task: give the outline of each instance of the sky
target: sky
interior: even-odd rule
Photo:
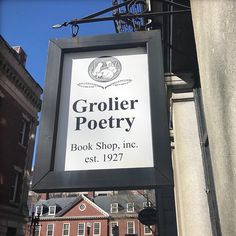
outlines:
[[[71,38],[71,28],[67,27],[56,29],[52,29],[52,25],[64,23],[76,18],[78,19],[99,11],[112,6],[112,0],[0,0],[0,33],[10,46],[21,46],[27,54],[26,68],[38,84],[44,89],[47,62],[48,44],[50,39],[61,38]],[[115,33],[114,25],[112,21],[108,22],[81,24],[78,37]],[[111,12],[106,14],[101,16],[111,16]],[[35,151],[32,165],[34,166],[35,158]],[[36,135],[36,145],[38,141],[38,135]]]
[[[76,18],[81,18],[109,7],[112,5],[112,0],[0,0],[0,33],[8,43],[11,46],[21,46],[27,54],[26,68],[38,84],[43,88],[45,79],[47,61],[48,43],[50,39],[61,38],[71,38],[71,28],[67,27],[56,29],[51,28],[54,25],[69,21]],[[79,37],[93,35],[115,33],[114,23],[110,21],[111,22],[105,22],[82,24],[79,31]],[[107,14],[111,17],[111,12]]]

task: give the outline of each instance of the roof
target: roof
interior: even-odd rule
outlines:
[[[65,210],[65,209],[70,208],[74,205],[74,201],[75,202],[81,197],[70,197],[66,198],[51,198],[47,200],[41,200],[37,202],[34,206],[34,208],[36,208],[38,206],[43,206],[44,208],[42,216],[47,216],[48,214],[49,205],[50,206],[56,206],[57,208],[56,213],[58,213]],[[32,209],[31,210],[30,214],[32,214],[32,211],[36,209]]]
[[[127,213],[127,203],[134,203],[134,213],[138,213],[139,211],[143,209],[143,203],[146,202],[147,202],[147,198],[145,196],[137,194],[118,194],[118,195],[98,196],[94,198],[94,200],[95,204],[96,204],[111,215],[116,214],[117,216],[117,213],[115,213],[111,214],[110,212],[111,204],[114,203],[118,203],[119,214],[120,213],[122,214]]]
[[[121,217],[125,214],[131,217],[135,215],[143,209],[143,203],[148,201],[146,197],[142,195],[138,194],[132,194],[128,193],[122,194],[102,196],[97,196],[93,199],[86,198],[83,194],[76,197],[51,198],[47,200],[41,200],[36,203],[35,207],[39,206],[43,206],[43,212],[42,217],[61,217],[78,203],[82,200],[87,201],[90,205],[96,209],[101,212],[101,214],[107,217],[109,216],[114,217]],[[118,203],[119,213],[110,213],[111,203]],[[52,216],[48,215],[49,206],[56,206],[56,215]],[[134,203],[134,212],[127,212],[127,203]]]

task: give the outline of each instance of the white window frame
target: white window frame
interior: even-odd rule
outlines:
[[[127,221],[127,234],[135,234],[135,222],[133,221]],[[133,232],[129,232],[129,223],[132,223]]]
[[[119,226],[117,221],[112,221],[114,222],[110,222],[110,235],[113,236],[112,230],[115,225],[118,226]]]
[[[152,235],[153,231],[152,233],[152,226],[148,226],[144,225],[144,235]],[[150,230],[150,232],[146,232],[146,229]]]
[[[62,232],[62,236],[69,236],[70,234],[70,223],[63,223]],[[68,230],[68,234],[64,234],[65,227],[64,229],[65,224],[66,225],[68,225],[68,229],[66,230]]]
[[[11,185],[11,188],[15,190],[13,190],[13,195],[11,197],[10,202],[15,203],[19,203],[17,202],[16,201],[17,191],[21,191],[19,189],[19,187],[21,187],[19,184],[19,179],[22,178],[23,170],[19,167],[14,165],[14,174],[15,176],[13,185]]]
[[[11,184],[11,188],[15,190],[13,190],[13,195],[11,197],[10,202],[15,203],[16,203],[16,199],[18,188],[20,187],[19,184],[19,180],[23,172],[23,170],[19,167],[14,165],[14,182],[12,186]]]
[[[118,213],[118,203],[111,203],[110,206],[110,212],[113,213]],[[114,210],[115,208],[115,212]]]
[[[38,214],[39,212],[41,217],[42,216],[43,210],[43,206],[41,205],[37,206],[35,208],[35,216],[39,215]]]
[[[19,180],[20,173],[16,171],[14,171],[14,178],[13,182],[14,182],[11,186],[11,187],[13,190],[13,194],[10,199],[10,201],[14,202],[16,201],[16,197],[19,183],[18,184]]]
[[[19,140],[19,144],[23,146],[24,148],[26,146],[25,143],[24,144],[27,128],[27,123],[26,119],[22,118],[21,123],[22,121],[23,127],[21,127],[20,132],[21,138]]]
[[[150,201],[146,202],[143,202],[143,208],[146,208],[151,206],[151,205]]]
[[[131,212],[129,213],[134,212],[134,203],[129,202],[128,204],[127,202],[127,212]],[[132,209],[130,211],[129,208],[130,204]]]
[[[98,236],[101,235],[101,222],[94,222],[93,225],[93,235],[96,236],[94,235]],[[95,225],[96,223],[99,227],[98,228],[99,231],[97,235],[95,232]]]
[[[54,235],[54,224],[48,224],[47,225],[47,236],[52,236]],[[48,229],[50,225],[52,225],[52,234],[50,235],[48,233],[49,232]]]
[[[78,223],[77,230],[77,236],[84,236],[85,234],[85,229],[86,231],[85,227],[85,223]],[[83,234],[79,234],[79,225],[83,225]]]
[[[80,211],[84,211],[86,208],[86,204],[82,203],[78,206]],[[83,208],[81,210],[81,207],[85,207]]]
[[[49,215],[55,215],[56,211],[56,206],[49,206],[48,216]],[[51,213],[51,209],[53,209],[53,213]]]

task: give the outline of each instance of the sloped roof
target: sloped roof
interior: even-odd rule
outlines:
[[[109,216],[109,214],[88,198],[83,195],[79,195],[78,197],[74,197],[56,198],[51,198],[47,200],[42,200],[38,201],[35,205],[35,207],[39,206],[43,206],[44,208],[44,210],[42,216],[45,217],[60,217],[62,216],[71,209],[78,203],[83,200],[84,200],[95,208],[103,215],[107,217]],[[49,206],[56,206],[56,214],[54,215],[48,215],[48,210]],[[33,212],[29,213],[32,214],[32,213]]]
[[[56,216],[62,216],[68,211],[72,208],[78,203],[82,200],[84,200],[91,205],[96,209],[103,215],[108,217],[109,215],[108,213],[101,208],[88,198],[86,196],[82,195],[81,195],[78,197],[72,202],[65,207],[59,212],[58,213]]]
[[[51,206],[58,205],[62,207],[63,208],[77,199],[77,197],[69,197],[65,198],[51,198],[47,200],[41,200],[36,203],[35,206],[45,205],[46,206]]]
[[[68,208],[72,207],[74,203],[77,199],[81,198],[80,195],[79,197],[75,197],[61,198],[51,198],[47,200],[42,200],[38,201],[35,205],[35,207],[39,206],[43,206],[45,208],[49,208],[49,206],[56,206],[57,208],[57,213],[58,213],[63,210]],[[43,211],[42,217],[48,215],[48,212]]]
[[[93,201],[92,201],[88,198],[84,196],[83,195],[84,200],[89,203],[100,212],[104,215],[109,216],[108,212],[106,211],[98,205]]]
[[[118,214],[116,213],[110,213],[110,207],[112,203],[118,203],[119,215],[126,214],[127,216],[127,203],[134,203],[134,212],[128,214],[132,215],[137,214],[139,211],[143,209],[143,202],[147,202],[147,198],[142,195],[138,194],[116,194],[118,195],[97,196],[93,199],[91,200],[83,195],[80,195],[77,197],[51,198],[47,200],[41,200],[36,203],[35,206],[44,206],[44,208],[49,208],[49,206],[55,206],[57,207],[56,214],[55,216],[50,216],[44,211],[42,215],[44,217],[60,217],[62,216],[71,209],[82,200],[86,201],[95,208],[102,214],[107,217],[110,215],[111,216],[118,216]],[[153,199],[149,200],[153,202]]]
[[[104,210],[109,213],[110,213],[110,207],[112,203],[118,203],[119,214],[120,213],[126,213],[127,211],[127,203],[134,203],[134,210],[136,213],[140,211],[143,207],[143,203],[146,202],[147,202],[147,200],[143,195],[135,194],[130,195],[124,194],[117,194],[119,195],[100,196],[95,197],[94,200],[95,204],[96,204]]]
[[[69,202],[71,203],[67,202],[69,203],[59,211],[56,216],[61,216],[71,209],[71,208],[83,199],[81,195],[79,197],[75,197],[74,201]]]

